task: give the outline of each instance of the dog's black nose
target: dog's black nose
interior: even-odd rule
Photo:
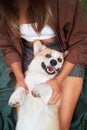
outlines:
[[[50,61],[51,66],[52,65],[53,66],[57,65],[57,61],[53,59]]]

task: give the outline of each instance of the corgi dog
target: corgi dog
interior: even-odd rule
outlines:
[[[16,128],[16,130],[60,130],[59,122],[58,109],[59,111],[60,101],[61,103],[60,96],[58,100],[55,104],[49,104],[49,101],[52,95],[52,88],[50,85],[46,84],[47,81],[53,78],[59,73],[64,61],[64,54],[61,52],[48,48],[39,41],[35,41],[34,45],[33,46],[34,53],[34,57],[29,66],[25,74],[25,82],[28,88],[29,88],[29,92],[27,95],[24,88],[20,86],[14,91],[9,100],[9,105],[11,105],[13,107],[20,106],[20,108],[18,112],[18,118]]]

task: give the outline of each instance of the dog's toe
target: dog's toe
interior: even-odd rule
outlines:
[[[8,104],[12,107],[16,107],[18,105],[15,103],[10,103]]]
[[[33,90],[32,92],[31,92],[34,97],[40,98],[41,97],[39,93]]]
[[[8,104],[12,107],[16,107],[21,104],[19,103],[21,102],[11,99]]]
[[[13,107],[15,107],[19,105],[22,105],[25,99],[26,95],[26,94],[25,90],[21,87],[13,93],[10,98],[8,104]]]
[[[23,104],[24,100],[24,97],[18,96],[12,96],[10,99],[8,104],[13,107],[16,107]]]

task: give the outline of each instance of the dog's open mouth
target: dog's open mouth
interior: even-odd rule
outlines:
[[[51,74],[58,74],[59,70],[60,71],[59,67],[57,70],[54,66],[46,66],[44,62],[43,61],[41,65],[42,67],[45,71],[46,73]]]

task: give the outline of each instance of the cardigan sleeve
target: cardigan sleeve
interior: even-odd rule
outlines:
[[[0,26],[0,50],[2,51],[4,59],[6,65],[10,67],[12,63],[13,64],[15,62],[22,62],[22,60],[19,54],[16,50],[12,45],[10,40],[9,39],[7,35],[9,34],[5,33],[7,32],[3,30],[5,29]]]
[[[76,1],[76,5],[75,5],[73,10],[74,14],[73,12],[74,15],[69,17],[72,17],[71,26],[70,30],[68,30],[67,37],[67,41],[69,53],[65,59],[65,60],[70,62],[74,64],[81,63],[79,64],[86,65],[87,67],[87,21],[83,13],[79,0],[73,0]],[[71,12],[69,10],[68,13],[70,15],[69,13]]]

